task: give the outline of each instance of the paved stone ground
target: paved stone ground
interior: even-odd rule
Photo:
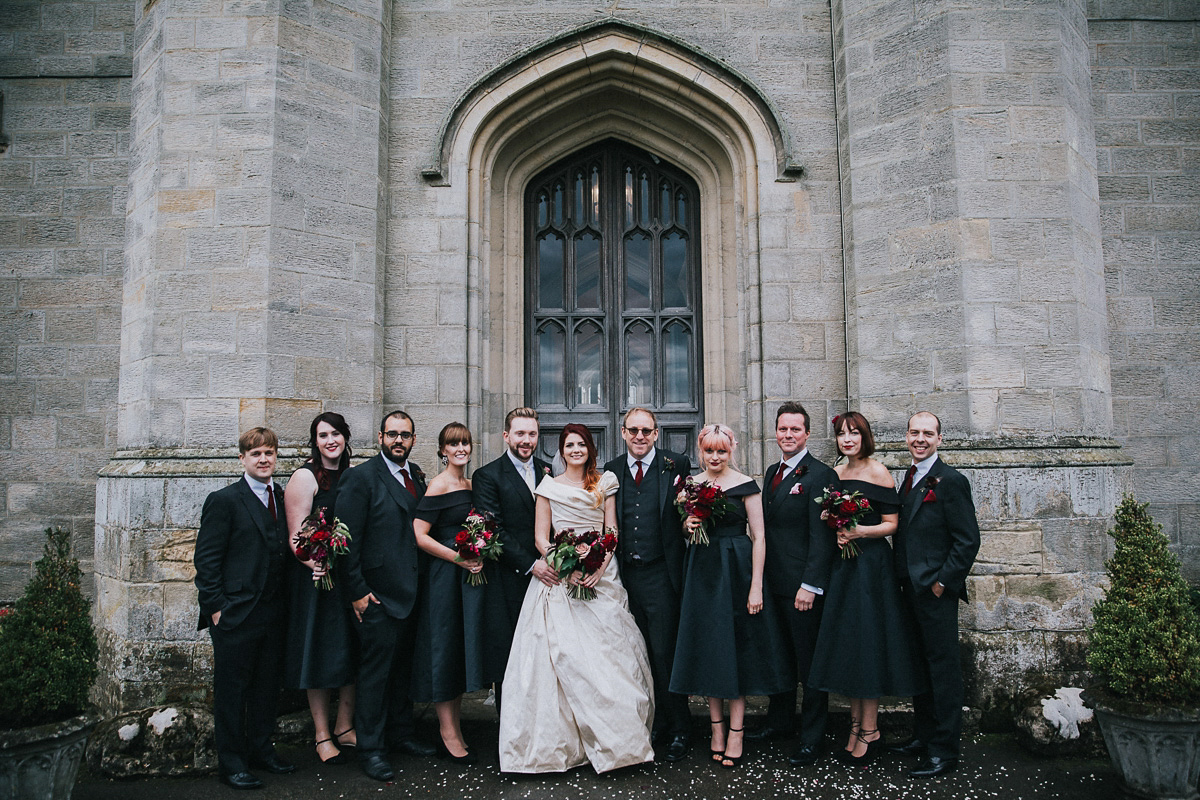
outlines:
[[[310,747],[280,746],[279,752],[299,765],[296,773],[284,777],[264,775],[265,790],[248,796],[272,800],[319,798],[362,800],[369,798],[408,798],[492,800],[647,800],[751,798],[809,798],[813,800],[846,800],[919,798],[923,800],[965,800],[1054,798],[1058,800],[1115,800],[1121,796],[1116,776],[1106,759],[1043,759],[1028,754],[1006,735],[980,735],[964,741],[963,764],[957,773],[932,781],[913,781],[903,774],[911,760],[885,755],[866,768],[845,767],[830,758],[809,769],[791,769],[784,760],[791,743],[751,746],[738,770],[719,770],[706,760],[702,726],[697,715],[696,744],[688,758],[677,764],[644,765],[597,776],[588,766],[564,774],[514,777],[500,774],[494,750],[499,729],[494,719],[475,718],[464,721],[464,733],[482,756],[480,765],[465,769],[453,768],[443,760],[393,756],[399,774],[394,784],[381,784],[365,777],[354,764],[322,767]],[[73,800],[193,800],[240,796],[211,777],[115,781],[83,775],[75,789]]]

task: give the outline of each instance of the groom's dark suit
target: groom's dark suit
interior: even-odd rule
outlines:
[[[204,503],[194,554],[200,611],[198,629],[209,628],[214,652],[214,731],[220,772],[225,776],[247,771],[250,762],[272,755],[276,703],[282,671],[284,622],[286,615],[285,565],[290,558],[282,490],[273,484],[278,520],[274,519],[244,478],[209,495]],[[220,611],[219,624],[212,625],[211,617]]]
[[[513,634],[530,580],[530,568],[541,557],[534,538],[535,499],[506,450],[501,456],[476,470],[472,479],[472,490],[475,507],[479,510],[491,512],[495,517],[497,530],[504,548],[499,558],[499,571],[503,595],[507,609],[508,627],[503,633],[505,662],[512,642]],[[550,467],[546,461],[532,457],[535,486],[545,477]]]
[[[681,517],[673,506],[678,484],[690,473],[690,461],[686,456],[656,448],[654,458],[645,469],[642,484],[638,485],[630,471],[627,454],[613,459],[604,466],[618,477],[617,512],[620,528],[617,555],[621,578],[629,596],[630,610],[647,644],[655,687],[655,736],[686,737],[691,726],[686,696],[668,692],[672,669],[680,614],[685,548]]]
[[[820,497],[827,486],[838,485],[837,473],[808,453],[782,480],[778,487],[772,487],[780,461],[768,468],[764,477],[763,504],[767,556],[765,574],[767,588],[774,594],[786,617],[799,680],[806,683],[820,626],[823,596],[817,595],[810,610],[798,611],[795,607],[795,598],[802,584],[821,589],[826,589],[836,552],[836,536],[821,519]],[[827,718],[828,694],[805,686],[801,712],[801,745],[817,745],[823,737]],[[797,692],[793,691],[770,696],[766,727],[779,731],[792,731]]]
[[[418,593],[419,567],[418,551],[413,530],[413,513],[425,489],[424,476],[410,460],[407,464],[417,492],[415,496],[391,473],[384,455],[378,455],[346,472],[340,483],[337,510],[338,518],[347,525],[351,536],[349,550],[335,564],[347,598],[359,599],[372,592],[380,603],[368,603],[357,630],[362,645],[355,716],[358,746],[363,755],[380,754],[385,750],[385,736],[397,741],[410,738],[414,732],[409,691],[416,617],[413,612]]]
[[[894,540],[893,558],[896,575],[916,622],[920,650],[932,690],[914,698],[914,738],[926,744],[930,757],[958,759],[962,722],[963,688],[959,643],[958,601],[967,602],[966,579],[980,546],[980,534],[968,479],[938,458],[924,478],[902,496],[899,524]],[[940,599],[931,589],[938,581],[946,587]]]

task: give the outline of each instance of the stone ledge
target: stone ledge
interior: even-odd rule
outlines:
[[[238,452],[236,447],[220,448],[155,448],[117,451],[98,473],[99,478],[159,478],[240,476],[243,471],[237,460]],[[288,475],[302,464],[309,452],[307,448],[280,447],[277,474]],[[359,464],[378,453],[377,448],[364,448],[353,455],[352,464]]]
[[[997,437],[984,440],[944,440],[938,451],[948,464],[956,468],[967,469],[1060,468],[1108,466],[1133,466],[1133,460],[1125,455],[1117,440],[1105,438],[1078,437],[1045,438]],[[877,442],[877,457],[891,469],[904,469],[910,462],[904,442]]]

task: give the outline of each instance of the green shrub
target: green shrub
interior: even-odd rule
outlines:
[[[1179,561],[1168,549],[1168,540],[1142,503],[1127,495],[1116,510],[1116,525],[1110,533],[1115,539],[1115,554],[1106,564],[1110,585],[1105,597],[1094,606],[1088,664],[1108,692],[1133,701],[1178,706],[1200,705],[1200,623],[1190,600],[1190,591],[1181,574]]]
[[[0,721],[0,728],[22,727],[63,720],[81,713],[88,706],[88,693],[97,673],[97,643],[89,612],[89,605],[80,588],[82,575],[77,559],[70,557],[70,534],[62,528],[47,529],[44,555],[35,565],[35,575],[26,586],[24,593],[0,625]]]

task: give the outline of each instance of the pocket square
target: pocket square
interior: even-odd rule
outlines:
[[[803,486],[799,483],[795,483],[789,492],[789,495],[796,495],[803,494]]]
[[[933,490],[931,489],[926,492],[926,493],[922,501],[924,503],[932,503],[936,501],[936,496]]]

